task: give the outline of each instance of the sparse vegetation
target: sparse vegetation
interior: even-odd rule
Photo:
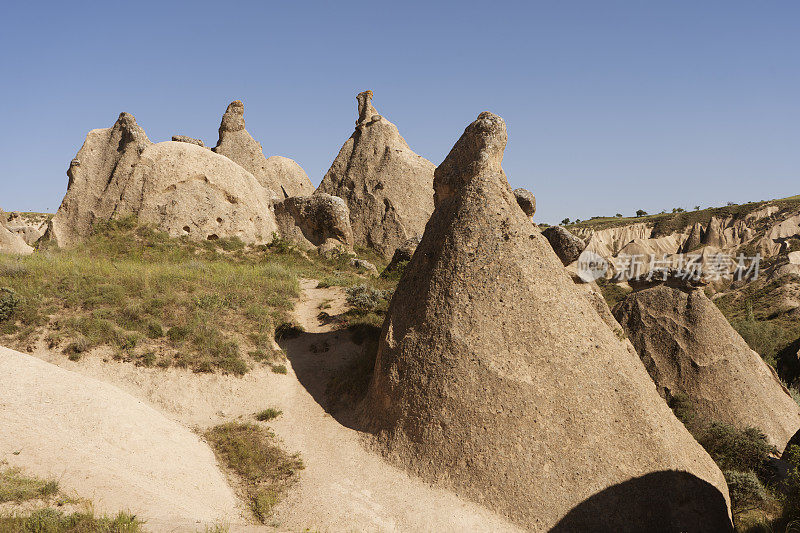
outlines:
[[[238,375],[248,372],[247,354],[256,351],[271,352],[274,327],[285,322],[299,291],[298,277],[333,276],[346,285],[365,279],[344,261],[317,256],[310,258],[294,249],[292,245],[278,241],[269,246],[249,247],[234,239],[194,242],[185,238],[173,239],[149,226],[137,226],[131,219],[125,219],[97,225],[95,233],[82,245],[62,250],[45,247],[29,257],[0,256],[0,314],[0,343],[22,350],[40,341],[76,360],[98,347],[109,351],[112,359],[150,366],[188,368],[198,372],[222,372]]]
[[[259,421],[263,421],[263,422],[267,421],[272,420],[278,417],[282,414],[281,410],[273,408],[268,408],[256,413],[255,418]]]
[[[19,469],[13,468],[0,469],[0,503],[11,502],[16,502],[18,503],[30,500],[48,498],[57,495],[59,491],[59,486],[57,481],[53,480],[44,480],[37,478],[24,475]]]
[[[52,508],[38,509],[30,514],[10,514],[0,515],[0,531],[7,533],[138,533],[143,532],[143,523],[130,513],[121,512],[112,517],[96,517],[93,512],[79,512],[68,514]]]
[[[227,423],[213,428],[205,433],[206,438],[212,446],[221,462],[235,474],[241,482],[252,511],[256,518],[263,523],[271,516],[274,505],[278,503],[290,485],[295,481],[298,471],[304,468],[303,463],[297,454],[292,455],[288,454],[276,445],[274,434],[263,428],[253,424]]]

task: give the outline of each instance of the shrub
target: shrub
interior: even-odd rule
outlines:
[[[56,495],[59,491],[59,486],[57,481],[53,480],[44,480],[23,475],[19,469],[13,468],[4,470],[0,470],[0,503],[13,501],[18,503],[34,499],[45,498]]]
[[[389,291],[382,291],[364,284],[360,284],[346,289],[346,298],[347,304],[357,311],[366,312],[374,311],[385,305],[388,299]]]
[[[305,332],[305,329],[301,326],[288,322],[280,324],[276,329],[275,334],[275,340],[282,340],[295,338]]]
[[[741,430],[727,424],[712,422],[699,436],[698,441],[708,452],[722,470],[730,470],[742,472],[761,472],[766,460],[772,455],[777,455],[777,449],[768,443],[767,437],[759,429],[751,427]]]
[[[273,364],[271,367],[272,372],[278,374],[282,374],[284,375],[288,373],[288,370],[286,366],[282,364],[278,364],[278,365]]]
[[[273,408],[270,408],[263,410],[256,414],[255,418],[259,421],[265,422],[276,418],[282,414],[281,410]]]
[[[21,299],[19,298],[14,290],[6,287],[0,288],[0,323],[12,317],[21,303]]]
[[[751,471],[745,472],[726,470],[723,473],[728,485],[731,501],[732,509],[734,513],[739,513],[757,508],[769,499],[766,489],[756,475]]]

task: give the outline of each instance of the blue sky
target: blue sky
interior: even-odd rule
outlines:
[[[280,154],[297,160],[317,185],[351,131],[356,117],[355,93],[372,88],[376,108],[399,127],[412,149],[438,165],[466,126],[484,109],[505,117],[510,132],[504,167],[512,185],[526,187],[537,195],[537,220],[549,222],[600,215],[726,204],[800,194],[800,3],[795,1],[696,1],[381,2],[193,2],[4,2],[0,8],[0,205],[2,209],[56,211],[67,185],[66,170],[89,129],[111,126],[120,111],[132,112],[153,141],[167,140],[174,134],[187,134],[214,145],[221,116],[230,100],[243,99],[248,130],[262,143],[266,155]]]

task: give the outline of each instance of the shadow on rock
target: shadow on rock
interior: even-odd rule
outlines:
[[[712,485],[691,474],[675,471],[659,471],[636,478],[608,488],[594,495],[573,509],[552,529],[550,533],[599,532],[715,532],[728,532],[733,530],[723,495]],[[673,498],[666,498],[665,494],[671,494]],[[679,499],[675,500],[674,495],[680,495]]]

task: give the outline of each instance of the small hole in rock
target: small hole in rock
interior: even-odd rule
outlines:
[[[212,234],[207,237],[207,240],[212,241],[218,240],[219,239],[218,235],[214,234]]]
[[[217,223],[222,223],[223,221],[224,220],[220,217],[219,217],[216,219]]]
[[[188,233],[190,233],[190,227],[188,226],[184,226],[183,228],[183,232],[184,231]]]

